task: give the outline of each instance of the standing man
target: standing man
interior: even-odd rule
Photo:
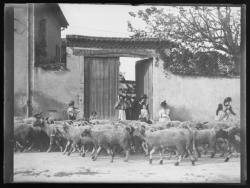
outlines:
[[[118,110],[119,114],[118,119],[122,121],[126,120],[126,115],[125,110],[126,106],[125,104],[124,97],[121,95],[119,95],[119,98],[115,105],[115,109]]]

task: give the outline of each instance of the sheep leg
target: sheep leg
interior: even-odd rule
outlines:
[[[148,150],[147,144],[144,142],[142,143],[142,147],[145,153],[145,156],[148,156],[149,151]]]
[[[216,146],[215,142],[212,146],[211,156],[209,157],[214,158],[216,151]]]
[[[201,154],[198,148],[196,147],[195,149],[199,159],[200,157],[201,159]]]
[[[163,150],[161,148],[159,154],[160,152],[160,159],[159,164],[161,164],[162,166],[163,162]]]
[[[55,141],[56,146],[60,149],[61,153],[63,150],[63,148],[57,139]]]
[[[65,149],[63,153],[64,154],[66,154],[67,151],[69,146],[70,146],[71,142],[69,141],[67,141],[67,143],[65,147]]]
[[[93,149],[90,155],[91,155],[91,157],[95,154],[96,148],[94,146]]]
[[[32,143],[27,150],[24,150],[28,152],[31,151],[32,147],[33,149],[34,143]]]
[[[50,142],[49,147],[47,151],[48,152],[50,152],[52,148],[54,141],[54,136],[50,136]]]
[[[76,146],[70,148],[73,150],[70,152],[76,152],[77,148],[76,150]]]
[[[23,149],[23,146],[17,141],[16,142],[15,141],[16,145],[17,152],[19,147],[20,151],[24,150]]]
[[[178,150],[177,152],[178,158],[176,163],[175,161],[175,166],[178,166],[180,163],[182,159],[183,155],[184,154],[181,154]]]
[[[170,160],[172,157],[172,153],[174,152],[170,151],[169,154],[168,160]]]
[[[81,148],[80,156],[85,157],[85,152],[84,143]]]
[[[229,143],[228,151],[227,155],[224,161],[227,162],[229,161],[232,156],[232,149],[230,144]]]
[[[114,155],[114,151],[111,150],[111,160],[113,163]]]
[[[187,151],[189,155],[189,157],[191,161],[192,165],[195,165],[195,159],[193,155],[190,150],[191,149],[187,149]]]
[[[125,158],[124,162],[128,162],[129,154],[129,150],[127,150],[129,149],[125,150]]]
[[[76,144],[74,143],[72,143],[70,148],[67,154],[69,156],[74,150],[75,152]]]
[[[108,148],[107,151],[107,152],[111,157],[110,163],[111,162],[112,164],[113,160],[113,154],[112,150]]]
[[[149,163],[152,164],[152,156],[155,151],[155,148],[154,148],[150,151],[149,158]]]
[[[92,160],[95,161],[96,160],[98,155],[100,152],[102,148],[101,149],[100,145],[96,152],[94,156],[92,156]]]

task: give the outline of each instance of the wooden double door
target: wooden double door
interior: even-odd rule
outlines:
[[[153,76],[153,58],[147,58],[149,59],[144,59],[136,62],[136,66],[135,70],[136,74],[136,96],[139,97],[146,93],[147,96],[147,101],[149,108],[149,112],[150,118],[153,118]],[[140,114],[136,114],[137,118],[139,115]],[[137,113],[139,113],[138,111]]]
[[[104,119],[117,119],[118,115],[117,111],[113,108],[118,98],[119,72],[119,57],[84,57],[84,117],[89,117],[92,112],[96,111],[99,118]]]

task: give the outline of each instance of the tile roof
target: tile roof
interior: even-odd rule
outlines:
[[[89,47],[96,48],[127,48],[148,49],[154,49],[162,47],[167,48],[175,46],[177,46],[177,44],[171,41],[166,39],[154,38],[130,38],[110,37],[96,37],[92,36],[72,35],[67,35],[66,38],[67,42],[67,46],[74,47],[81,47],[85,48]]]

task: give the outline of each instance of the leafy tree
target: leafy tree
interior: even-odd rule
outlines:
[[[213,7],[204,6],[182,7],[174,6],[172,11],[167,12],[167,9],[159,9],[155,7],[146,8],[145,10],[140,10],[136,12],[128,12],[133,18],[141,20],[146,26],[142,29],[138,29],[130,22],[128,22],[128,30],[133,33],[132,37],[138,38],[147,37],[154,37],[163,38],[180,43],[181,49],[188,49],[194,53],[201,51],[216,51],[224,54],[233,60],[235,73],[239,74],[240,58],[240,25],[240,9],[234,9],[230,7],[221,6]]]

